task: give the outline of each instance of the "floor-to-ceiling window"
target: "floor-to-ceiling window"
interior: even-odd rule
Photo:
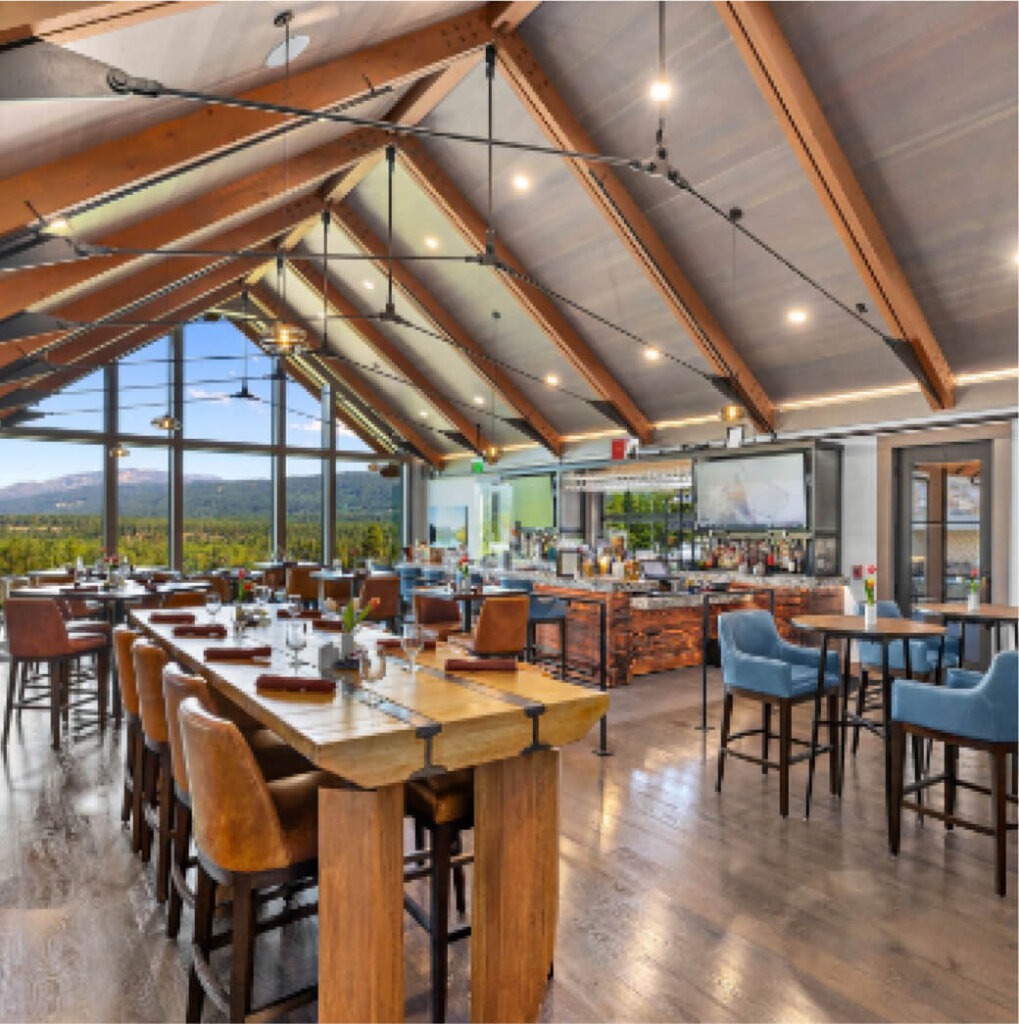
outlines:
[[[118,478],[118,551],[121,557],[136,566],[166,566],[170,560],[169,539],[169,449],[163,446],[151,447],[138,445],[132,448],[128,457],[117,460]]]
[[[392,475],[392,470],[385,469],[386,463],[370,464],[337,460],[336,473],[336,559],[347,565],[359,559],[368,558],[389,562],[396,559],[399,551],[401,516],[401,482],[398,474]]]
[[[322,464],[320,459],[300,457],[288,457],[286,461],[286,550],[289,556],[301,560],[320,560],[322,553],[322,519],[323,507]]]

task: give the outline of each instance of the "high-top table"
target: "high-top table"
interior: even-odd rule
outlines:
[[[1001,627],[1006,624],[1011,624],[1015,631],[1015,644],[1019,648],[1019,607],[1010,605],[981,603],[971,611],[965,603],[924,603],[915,605],[915,611],[926,616],[939,616],[943,622],[958,622],[963,625],[970,624],[986,625],[991,632],[992,637],[996,637],[995,650],[999,652],[1002,648],[1001,637]]]
[[[484,601],[491,597],[516,596],[529,593],[525,590],[508,587],[489,586],[471,587],[459,587],[452,589],[448,586],[421,586],[412,590],[412,594],[457,601],[463,605],[463,626],[464,632],[470,633],[472,625],[473,603]]]
[[[943,638],[947,632],[944,626],[918,622],[910,619],[878,617],[873,626],[867,627],[863,615],[802,615],[790,620],[795,628],[820,634],[822,638],[818,690],[815,700],[815,723],[819,715],[820,695],[829,639],[842,639],[846,640],[843,664],[840,764],[838,790],[841,795],[844,770],[847,726],[852,722],[873,730],[873,724],[865,719],[848,716],[848,689],[850,665],[850,645],[852,640],[878,642],[882,650],[882,719],[880,731],[884,746],[886,812],[891,815],[891,749],[890,744],[891,680],[889,668],[889,643],[898,640],[903,640],[905,677],[911,677],[909,641],[916,639]],[[809,809],[814,762],[812,755],[808,778],[807,805]],[[937,673],[940,677],[943,642],[940,646]]]
[[[273,644],[273,668],[247,663],[204,662],[204,649],[227,641],[173,638],[172,627],[149,623],[149,610],[132,610],[130,621],[188,669],[202,675],[223,701],[271,729],[317,766],[350,782],[350,787],[319,790],[319,1020],[401,1020],[403,1016],[403,839],[404,783],[414,777],[474,767],[475,814],[471,954],[471,1019],[478,1021],[534,1020],[537,1014],[554,952],[558,897],[558,747],[579,740],[607,710],[608,696],[556,680],[534,666],[520,664],[515,672],[444,673],[445,658],[457,654],[445,645],[420,657],[416,678],[398,659],[388,659],[386,677],[363,690],[339,686],[333,695],[259,694],[254,683],[263,671],[284,672],[283,621],[250,630],[250,644]],[[317,632],[309,622],[302,674],[317,675],[318,647],[336,635]],[[210,621],[203,609],[195,609],[196,622]]]

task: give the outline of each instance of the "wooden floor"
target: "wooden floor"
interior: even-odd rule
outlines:
[[[651,676],[612,694],[609,759],[592,756],[594,736],[564,752],[562,781],[561,916],[555,970],[541,1013],[545,1020],[1017,1020],[1015,842],[1010,836],[1009,898],[992,895],[991,840],[929,822],[922,829],[907,817],[899,859],[886,853],[879,742],[865,735],[841,803],[828,795],[826,768],[819,772],[811,821],[802,821],[805,766],[793,770],[791,818],[779,819],[777,777],[730,760],[721,797],[713,789],[717,732],[698,733],[699,669]],[[154,904],[152,874],[135,860],[118,819],[121,749],[115,737],[81,739],[58,756],[48,749],[45,715],[26,715],[0,771],[0,1020],[179,1020],[183,1015],[190,914],[186,914],[179,944],[164,939],[164,912]],[[316,924],[308,921],[258,941],[256,999],[309,979],[315,966]],[[407,919],[407,1018],[428,1020],[427,953],[423,933]],[[467,943],[460,943],[451,957],[450,1020],[468,1020]],[[716,727],[720,707],[718,681],[712,678],[709,713]],[[984,773],[983,763],[963,758],[964,774]],[[737,702],[736,726],[751,724],[744,713]]]

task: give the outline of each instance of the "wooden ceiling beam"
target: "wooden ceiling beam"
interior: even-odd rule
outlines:
[[[344,362],[331,356],[318,354],[317,359],[333,373],[355,395],[373,409],[432,465],[442,469],[443,461],[442,455],[420,431],[391,405],[390,400],[376,390],[356,373]],[[316,332],[262,284],[257,284],[252,291],[252,298],[272,316],[300,324],[313,338]]]
[[[52,311],[54,315],[68,320],[95,321],[110,317],[134,303],[145,300],[152,293],[177,286],[191,275],[205,271],[231,258],[218,257],[170,257]],[[260,245],[322,209],[323,203],[313,196],[290,202],[207,240],[205,248],[220,250],[241,250]],[[0,366],[45,347],[53,346],[52,336],[4,342],[0,346]],[[83,335],[70,331],[63,336],[69,341]],[[64,342],[59,342],[52,358],[60,362],[59,351]],[[244,275],[244,264],[234,261],[240,275]]]
[[[404,262],[394,261],[392,269],[394,283],[433,327],[450,338],[458,346],[461,355],[541,436],[546,447],[556,455],[562,455],[564,443],[561,435],[513,381],[507,372],[491,360],[481,346],[457,321],[432,293],[417,279]],[[333,219],[361,251],[375,257],[375,267],[384,273],[387,269],[384,243],[348,205],[331,202],[329,208]]]
[[[171,246],[219,222],[246,213],[256,216],[267,205],[293,193],[312,188],[338,170],[350,167],[385,144],[383,135],[373,129],[358,129],[337,140],[292,157],[287,168],[287,192],[283,191],[282,165],[278,163],[231,182],[128,227],[93,240],[95,244],[132,249],[157,249]],[[96,276],[132,262],[139,257],[127,254],[114,254],[0,274],[0,319],[29,308],[45,306],[52,297],[86,282]]]
[[[48,2],[40,3],[0,2],[0,45],[6,45],[35,37],[43,38],[52,43],[63,44],[136,24],[203,5],[197,2],[167,2],[105,2],[83,3]]]
[[[493,8],[502,8],[494,14],[492,20],[493,27],[504,33],[516,30],[523,21],[540,6],[540,0],[515,0],[517,1],[500,4],[489,4]]]
[[[613,168],[580,160],[567,160],[570,168],[622,242],[717,374],[735,377],[759,414],[763,427],[775,428],[775,406],[627,190]],[[511,86],[550,142],[557,147],[582,152],[597,153],[594,143],[519,35],[511,32],[500,37],[497,53],[499,65]]]
[[[483,433],[479,425],[473,422],[451,401],[443,395],[439,387],[392,341],[370,320],[352,319],[365,314],[345,293],[331,282],[316,281],[300,267],[292,266],[291,271],[321,302],[324,288],[326,301],[334,313],[350,318],[344,324],[378,355],[388,362],[422,393],[423,399],[431,405],[462,434],[475,451],[482,455],[495,441]]]
[[[256,138],[284,122],[284,116],[248,109],[212,105],[17,174],[0,183],[0,236],[24,228],[33,222],[25,202],[30,202],[45,217],[72,211],[76,205],[189,162],[245,139]],[[481,48],[495,36],[489,20],[499,15],[481,7],[303,71],[243,93],[243,98],[257,102],[280,103],[311,110],[322,110],[364,95],[366,80],[375,88],[399,86]]]
[[[955,383],[953,374],[880,225],[812,89],[767,2],[715,2],[715,6],[768,105],[772,111],[833,224],[872,299],[894,337],[907,339],[933,387],[933,393],[923,388],[931,408],[951,408],[955,402]]]
[[[627,428],[645,444],[650,440],[653,429],[652,424],[588,344],[571,325],[555,304],[544,292],[512,275],[504,274],[498,278],[598,396],[610,403]],[[401,141],[399,152],[403,165],[421,190],[429,197],[472,248],[479,253],[485,251],[487,230],[484,220],[417,138],[406,138]],[[524,277],[532,277],[512,252],[497,237],[496,254],[498,259]]]

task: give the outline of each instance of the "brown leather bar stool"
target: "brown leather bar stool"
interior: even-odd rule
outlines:
[[[414,598],[415,619],[418,625],[422,639],[428,640],[445,641],[449,635],[460,632],[462,628],[462,620],[459,607],[455,600],[418,594]]]
[[[407,783],[405,787],[405,812],[414,822],[416,850],[405,859],[420,866],[405,871],[405,882],[426,876],[429,881],[429,908],[428,913],[405,892],[404,907],[411,916],[430,935],[430,957],[432,1021],[445,1021],[448,981],[448,950],[450,943],[467,938],[471,933],[471,925],[463,924],[451,931],[449,927],[450,881],[452,877],[458,916],[463,919],[466,913],[464,866],[474,858],[462,853],[461,833],[474,827],[473,770],[467,769]],[[430,842],[428,850],[423,849],[423,831],[429,832]]]
[[[60,749],[60,714],[68,715],[72,707],[79,707],[95,697],[98,705],[98,721],[100,728],[105,728],[109,659],[108,636],[91,634],[69,634],[57,603],[50,599],[12,598],[6,603],[5,612],[10,654],[8,696],[1,747],[6,750],[13,712],[29,709],[50,710],[52,749]],[[96,658],[96,690],[94,695],[88,694],[72,703],[70,699],[69,667],[87,655]],[[46,696],[34,698],[18,697],[19,671],[24,682],[31,664],[44,663],[48,666],[49,687]]]
[[[318,878],[318,789],[336,783],[335,777],[317,771],[267,783],[237,725],[208,713],[194,697],[185,699],[177,710],[191,793],[192,818],[198,857],[198,878],[195,917],[195,938],[190,969],[186,1021],[200,1021],[206,995],[233,1021],[243,1021],[252,1015],[252,987],[256,933],[317,913],[316,903],[286,909],[272,919],[255,922],[255,897],[264,890],[299,881]],[[214,942],[212,927],[217,885],[232,887],[232,941],[229,989],[216,982],[209,961]],[[257,1009],[260,1020],[281,1015],[317,998],[317,983]]]
[[[478,620],[477,628],[473,636],[465,636],[462,642],[475,656],[510,657],[519,658],[526,649],[528,642],[528,624],[530,604],[528,595],[487,598],[483,605]]]
[[[375,599],[380,603],[365,617],[368,622],[382,622],[394,626],[400,614],[400,580],[398,575],[371,575],[364,579],[360,594],[362,606]]]
[[[140,634],[125,626],[118,626],[113,633],[113,648],[117,671],[117,676],[126,722],[126,732],[123,800],[121,814],[122,823],[131,820],[132,834],[131,844],[133,852],[139,852],[141,845],[144,745],[132,649]]]
[[[178,715],[180,706],[188,697],[195,697],[201,706],[211,714],[217,714],[215,698],[203,677],[186,674],[178,665],[166,664],[163,673],[163,691],[170,742],[173,779],[172,815],[173,839],[167,929],[167,936],[174,939],[178,935],[182,903],[194,906],[195,894],[186,881],[187,869],[194,866],[190,853],[192,832],[191,815],[191,795]],[[313,765],[268,728],[256,728],[241,734],[254,754],[264,778],[269,781],[314,771]]]
[[[172,833],[172,782],[171,752],[162,685],[162,672],[169,658],[163,649],[145,640],[137,640],[132,649],[143,736],[143,805],[141,841],[141,855],[144,863],[150,860],[153,835],[157,838],[156,899],[160,904],[167,899]]]

